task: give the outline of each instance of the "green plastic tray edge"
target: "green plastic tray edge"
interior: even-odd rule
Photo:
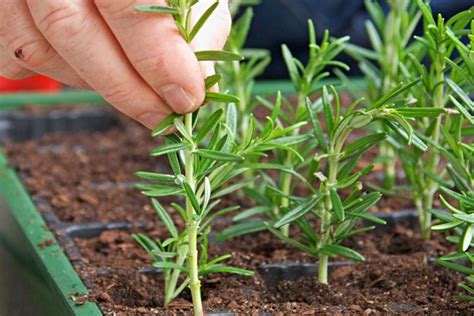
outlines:
[[[98,316],[102,314],[96,304],[88,301],[82,305],[76,305],[70,295],[77,293],[87,294],[88,291],[57,242],[43,249],[39,246],[43,241],[52,239],[56,240],[52,232],[46,226],[46,224],[35,206],[16,173],[11,167],[5,154],[0,147],[0,193],[3,197],[9,209],[20,226],[35,252],[34,254],[42,267],[47,279],[53,286],[57,290],[56,294],[62,297],[69,307],[72,315],[85,316]]]

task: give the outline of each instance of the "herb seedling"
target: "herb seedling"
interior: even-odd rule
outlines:
[[[453,52],[462,36],[466,34],[465,26],[469,24],[474,17],[474,9],[467,10],[456,15],[447,21],[440,15],[435,20],[428,5],[420,0],[416,1],[423,15],[424,31],[424,37],[414,37],[421,45],[416,54],[408,53],[409,62],[401,68],[408,79],[421,78],[421,85],[411,89],[410,93],[414,100],[413,109],[426,107],[435,110],[449,112],[449,104],[455,104],[450,97],[457,91],[452,89],[452,84],[457,84],[465,80],[461,75],[459,60],[453,57]],[[436,116],[416,120],[414,126],[417,135],[424,139],[431,149],[424,152],[415,148],[411,149],[405,146],[398,146],[399,155],[413,195],[413,199],[419,215],[420,228],[424,239],[430,239],[431,213],[434,196],[439,187],[437,179],[442,179],[446,176],[439,152],[435,147],[444,147],[448,141],[443,132],[443,125],[449,123],[449,116]],[[425,53],[431,65],[425,66],[421,61]]]
[[[317,145],[311,148],[313,156],[303,178],[310,193],[308,196],[286,196],[290,201],[290,206],[282,217],[273,224],[267,223],[267,227],[278,237],[299,249],[319,258],[318,280],[322,283],[328,283],[328,258],[334,256],[341,256],[349,259],[362,261],[364,257],[352,249],[342,246],[341,243],[347,238],[372,229],[373,227],[356,228],[356,224],[361,219],[380,224],[385,222],[367,213],[371,207],[377,203],[381,196],[379,192],[363,193],[361,178],[372,170],[372,165],[357,171],[357,163],[368,149],[384,140],[387,135],[383,132],[373,132],[348,144],[347,140],[356,130],[365,128],[374,121],[390,121],[398,132],[411,133],[412,130],[397,123],[407,117],[414,115],[410,108],[399,106],[388,101],[416,85],[417,80],[405,85],[399,84],[380,99],[367,108],[356,111],[357,101],[345,109],[341,107],[337,93],[333,87],[329,88],[334,98],[334,107],[331,103],[327,87],[323,87],[322,109],[326,130],[322,130],[318,116],[318,111],[310,100],[306,98],[306,105],[313,129],[308,133],[317,140]],[[276,229],[294,222],[300,230],[301,235],[296,237],[286,235]],[[313,227],[312,215],[318,223],[318,228]],[[417,114],[426,114],[425,109],[420,109]],[[347,192],[345,197],[340,193],[343,189]],[[422,144],[421,139],[417,138],[417,144]]]
[[[438,231],[453,231],[456,235],[447,237],[447,240],[458,245],[458,252],[440,257],[436,262],[450,269],[467,275],[466,280],[470,283],[474,285],[474,242],[473,238],[474,232],[474,145],[462,142],[462,136],[466,133],[471,133],[472,138],[473,119],[468,127],[463,126],[462,121],[459,117],[453,120],[453,124],[448,135],[450,147],[449,149],[440,149],[442,154],[449,162],[448,169],[452,183],[452,188],[442,187],[441,190],[443,194],[439,196],[441,203],[445,206],[449,213],[433,210],[432,212],[441,222],[434,225],[432,229]],[[458,285],[467,292],[466,295],[457,296],[458,299],[474,301],[474,287],[464,284]],[[444,197],[448,197],[458,205],[455,206]],[[462,260],[467,261],[467,264],[463,264]],[[471,113],[473,104],[471,100]],[[448,133],[448,129],[443,132]]]
[[[306,108],[306,98],[314,95],[318,90],[317,85],[320,80],[331,75],[326,69],[332,66],[347,69],[346,65],[333,59],[343,50],[342,44],[347,41],[348,37],[334,40],[330,40],[328,31],[325,32],[321,43],[317,45],[314,25],[310,19],[308,23],[309,37],[309,59],[306,66],[292,56],[291,52],[286,45],[282,45],[282,51],[297,98],[296,108],[286,102],[274,104],[261,97],[257,98],[262,105],[278,115],[272,117],[277,120],[280,125],[295,126],[290,136],[285,138],[278,146],[285,151],[276,151],[270,162],[254,164],[263,170],[277,170],[281,173],[277,184],[266,172],[262,172],[263,183],[259,186],[262,190],[255,188],[245,188],[248,195],[257,202],[257,206],[241,213],[233,219],[239,223],[223,231],[218,237],[223,240],[239,235],[267,229],[263,221],[247,221],[251,217],[264,214],[267,218],[276,221],[280,219],[288,209],[290,202],[289,197],[296,186],[293,181],[295,176],[301,181],[305,180],[297,174],[298,170],[305,167],[306,156],[310,154],[311,143],[316,141],[308,135],[300,132],[301,128],[309,118]],[[283,235],[287,236],[289,228],[286,224],[280,228]],[[313,104],[313,108],[321,105],[321,99]]]
[[[214,272],[225,272],[252,276],[252,271],[223,265],[222,262],[231,256],[227,254],[211,260],[208,257],[208,235],[211,230],[212,221],[219,216],[238,209],[238,205],[217,210],[221,197],[242,188],[247,182],[240,182],[232,184],[232,180],[250,169],[238,166],[244,159],[260,156],[274,149],[282,138],[292,131],[293,127],[280,127],[270,117],[261,134],[257,135],[253,116],[249,120],[249,133],[239,144],[236,137],[237,118],[234,111],[226,111],[217,108],[201,122],[198,113],[186,114],[183,119],[179,115],[173,114],[161,122],[151,134],[155,137],[161,135],[174,126],[177,133],[166,137],[166,143],[152,151],[151,156],[167,155],[173,174],[162,174],[151,172],[137,172],[138,176],[152,183],[136,185],[146,195],[152,197],[152,204],[160,219],[165,225],[170,235],[169,239],[155,241],[140,233],[133,236],[152,257],[154,266],[163,270],[165,282],[165,291],[164,305],[168,306],[186,287],[190,287],[195,315],[203,315],[200,285],[200,278]],[[136,10],[142,12],[173,15],[181,35],[190,42],[218,6],[217,2],[211,5],[193,28],[190,23],[190,15],[197,0],[168,0],[168,6],[144,5],[137,6]],[[185,197],[184,207],[177,203],[171,204],[187,225],[182,228],[176,226],[172,218],[157,199],[164,196]],[[241,55],[226,51],[205,51],[196,53],[198,60],[226,61],[241,60]],[[238,102],[238,98],[226,94],[206,92],[206,100],[223,103]],[[219,81],[217,74],[206,79],[206,89],[211,87]]]
[[[474,83],[472,75],[474,74],[474,65],[472,57],[474,56],[474,20],[469,34],[470,44],[466,45],[455,37],[451,37],[455,44],[460,56],[461,63],[455,63],[456,75],[463,88],[451,80],[446,81],[453,92],[449,99],[459,112],[457,116],[453,117],[441,127],[441,132],[448,145],[444,147],[436,146],[435,150],[447,161],[446,169],[451,182],[438,178],[442,193],[439,197],[441,202],[449,213],[433,210],[431,211],[439,221],[432,228],[433,230],[455,232],[454,236],[448,236],[447,240],[458,245],[458,252],[440,257],[437,262],[446,267],[467,275],[466,280],[469,284],[460,284],[459,286],[466,291],[465,295],[456,296],[456,299],[474,301],[474,242],[473,238],[474,232],[474,146],[472,142],[474,135],[474,103],[467,93],[474,91]],[[450,202],[447,198],[454,202]]]
[[[219,263],[230,256],[224,256],[208,261],[207,254],[207,238],[209,223],[205,221],[211,210],[218,204],[220,200],[210,201],[216,198],[215,190],[235,175],[233,163],[245,159],[240,155],[232,152],[232,140],[219,122],[224,110],[218,110],[212,114],[196,134],[194,130],[198,114],[186,114],[183,121],[178,115],[172,115],[163,121],[153,132],[153,136],[158,136],[174,125],[177,130],[176,134],[167,138],[167,143],[152,152],[152,156],[168,155],[174,175],[169,175],[150,173],[139,173],[138,175],[155,183],[151,185],[143,185],[139,186],[145,195],[156,197],[172,195],[184,195],[186,200],[184,208],[177,204],[173,205],[186,222],[186,227],[180,234],[169,216],[157,200],[153,200],[153,205],[171,235],[168,240],[154,242],[143,235],[135,235],[136,240],[153,256],[155,266],[163,269],[165,278],[165,307],[188,285],[191,291],[195,315],[203,315],[199,277],[214,272],[229,272],[250,275],[250,271],[224,266]],[[168,6],[140,5],[134,8],[140,12],[159,14],[171,14],[174,18],[178,29],[183,38],[190,43],[218,6],[218,1],[212,4],[193,27],[191,23],[192,6],[199,0],[167,0]],[[195,53],[199,61],[236,60],[241,59],[240,55],[224,51],[203,51]],[[237,98],[223,94],[206,92],[206,100],[220,102],[237,102]],[[206,88],[212,87],[219,79],[218,75],[206,78]],[[198,148],[199,143],[209,135],[212,135],[206,150]],[[186,279],[177,287],[180,273],[185,273]],[[198,242],[202,243],[202,254],[198,256]],[[223,209],[222,214],[232,209]],[[184,174],[180,167],[184,165]]]
[[[251,94],[255,81],[256,77],[262,74],[271,60],[270,54],[267,50],[261,49],[248,49],[244,48],[250,28],[253,16],[253,12],[252,8],[248,8],[245,12],[233,26],[226,45],[226,50],[245,56],[245,60],[224,62],[217,65],[222,77],[221,86],[225,89],[239,97],[239,102],[237,107],[238,113],[238,135],[241,139],[245,139],[249,128],[249,123],[250,115],[258,104]]]
[[[365,78],[368,86],[367,92],[369,104],[374,102],[403,80],[403,76],[400,66],[407,62],[408,54],[413,52],[420,43],[410,41],[421,17],[421,12],[417,10],[417,3],[407,0],[388,0],[389,11],[386,17],[380,5],[372,0],[366,0],[365,5],[373,20],[366,21],[367,33],[372,46],[372,51],[349,43],[345,44],[345,51],[359,62],[359,67]],[[379,146],[380,154],[377,160],[381,161],[384,169],[383,189],[389,192],[394,189],[396,174],[396,149],[390,141],[382,141]],[[379,128],[389,134],[389,129],[385,126]]]

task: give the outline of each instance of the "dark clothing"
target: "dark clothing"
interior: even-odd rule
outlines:
[[[287,77],[286,71],[282,61],[280,45],[285,42],[290,48],[296,57],[304,59],[307,53],[308,34],[306,21],[310,18],[313,20],[318,36],[321,37],[325,29],[329,29],[331,37],[340,37],[349,34],[353,43],[363,46],[370,46],[368,40],[364,23],[369,17],[362,0],[262,0],[261,5],[255,7],[255,16],[247,46],[257,48],[266,48],[272,51],[273,62],[266,73],[266,78],[276,78]],[[474,0],[431,0],[431,6],[434,13],[441,13],[447,18],[474,5]],[[386,1],[380,1],[383,7],[387,8]],[[344,62],[351,62],[347,57],[343,57]]]

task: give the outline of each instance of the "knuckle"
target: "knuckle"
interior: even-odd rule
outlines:
[[[109,88],[102,94],[105,99],[112,104],[119,106],[129,101],[133,95],[133,90],[129,88],[126,84],[119,84],[117,85]]]
[[[134,0],[123,0],[119,1],[115,0],[94,0],[94,2],[97,8],[102,11],[105,11],[110,14],[115,15],[120,15],[124,13],[125,13],[129,14],[133,12],[133,10],[131,10],[132,6],[138,1]]]
[[[62,5],[52,9],[39,21],[38,26],[45,34],[54,35],[60,34],[64,37],[72,37],[82,32],[87,20],[85,16],[80,13],[80,11],[72,6],[66,6]]]
[[[151,54],[147,56],[144,56],[140,58],[136,58],[131,61],[136,67],[138,69],[146,70],[153,73],[160,72],[160,79],[166,80],[169,76],[167,69],[167,65],[164,58],[161,53],[157,53]]]

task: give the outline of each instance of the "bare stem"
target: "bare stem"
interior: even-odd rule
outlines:
[[[331,156],[328,162],[329,166],[329,170],[328,181],[324,188],[324,192],[325,198],[321,216],[321,238],[319,246],[321,248],[327,245],[330,241],[330,234],[331,214],[330,212],[333,206],[330,197],[329,188],[336,183],[337,171],[338,166],[337,161],[338,158],[334,156]],[[328,256],[320,254],[319,256],[318,279],[319,283],[328,284]],[[332,149],[331,152],[335,152]]]
[[[188,252],[187,263],[189,271],[189,287],[191,292],[194,310],[194,315],[199,316],[203,315],[202,301],[200,288],[201,286],[199,278],[198,254],[197,245],[197,237],[199,225],[194,219],[195,211],[188,196],[186,198],[187,226],[188,228],[188,244],[189,250]],[[192,148],[184,151],[185,159],[185,171],[186,179],[193,191],[195,190],[194,167],[194,159],[193,152],[195,148]],[[185,114],[185,126],[188,133],[192,135],[193,131],[192,118],[192,114]]]
[[[427,240],[430,239],[431,221],[431,210],[433,206],[433,197],[438,187],[437,182],[428,176],[425,181],[425,186],[422,193],[422,208],[423,216],[420,217],[420,226],[423,239]],[[436,82],[437,86],[435,92],[433,103],[434,107],[439,108],[444,108],[444,86],[443,88],[444,75],[443,71],[444,65],[444,61],[442,61],[442,56],[434,63],[436,78]],[[439,160],[439,155],[434,151],[429,151],[426,165],[427,171],[430,174],[437,174]],[[434,143],[439,144],[441,136],[441,115],[435,119],[434,125],[431,136]]]
[[[387,22],[384,30],[385,36],[384,54],[385,56],[382,66],[384,73],[381,95],[386,94],[389,90],[393,88],[397,81],[399,65],[400,60],[398,43],[400,37],[402,13],[406,10],[407,1],[394,1],[390,3],[391,10],[387,18]],[[386,141],[383,141],[380,146],[380,154],[385,157],[385,161],[383,162],[384,176],[382,187],[388,190],[392,190],[395,185],[396,173],[396,153],[392,145]]]
[[[292,176],[290,173],[285,173],[282,180],[281,191],[287,196],[289,196],[291,192]],[[291,152],[286,152],[286,158],[284,164],[286,168],[293,169],[293,156]],[[301,92],[298,96],[298,102],[296,112],[297,114],[301,108],[304,107],[305,100],[305,96]],[[280,212],[279,216],[281,216],[281,209],[289,207],[289,199],[285,196],[281,198],[280,208]],[[289,236],[289,224],[281,227],[280,229],[281,233],[285,236]],[[299,135],[299,128],[293,131],[292,135]]]
[[[178,269],[173,269],[172,272],[171,277],[166,286],[165,293],[165,297],[164,304],[166,308],[174,299],[176,295],[176,288],[179,276],[181,271]],[[188,246],[186,245],[180,245],[178,248],[178,257],[176,261],[177,264],[181,266],[184,262],[187,256],[188,252]]]

